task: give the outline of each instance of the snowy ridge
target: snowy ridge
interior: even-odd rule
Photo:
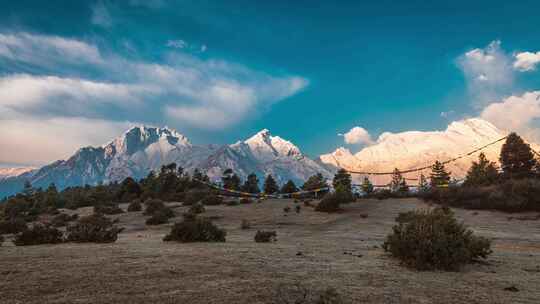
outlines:
[[[398,133],[384,133],[380,135],[375,144],[361,150],[354,155],[345,149],[341,148],[332,153],[319,156],[321,162],[335,167],[343,167],[351,170],[375,172],[390,172],[395,168],[405,170],[430,165],[436,160],[444,161],[470,151],[508,135],[503,131],[498,129],[493,125],[485,120],[474,118],[451,123],[446,130],[426,132],[414,131]],[[477,153],[469,157],[463,158],[446,166],[454,178],[463,178],[470,166],[472,161],[479,157]],[[503,141],[483,150],[489,160],[497,162]],[[390,176],[371,176],[370,179],[377,184],[385,184],[389,182]],[[409,178],[418,178],[420,173],[412,173],[405,176]],[[359,182],[364,176],[354,176],[355,182]],[[430,170],[424,170],[423,174],[428,175]],[[415,184],[414,180],[410,184]]]

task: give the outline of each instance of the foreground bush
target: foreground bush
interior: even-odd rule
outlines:
[[[4,241],[4,239],[3,235],[0,234],[0,245],[1,247]]]
[[[249,198],[245,197],[244,197],[240,199],[239,203],[242,204],[249,204],[253,203],[253,200]]]
[[[164,208],[155,212],[151,217],[146,220],[146,224],[149,225],[159,225],[163,224],[168,223],[169,219],[169,218],[174,217],[174,214],[171,214],[172,210],[168,208]]]
[[[200,203],[196,203],[190,207],[188,212],[191,213],[195,214],[199,214],[205,212],[205,209],[202,203],[198,202]]]
[[[120,214],[124,212],[118,205],[114,204],[102,204],[94,206],[94,213],[98,213],[102,214],[111,215]]]
[[[67,227],[67,241],[74,242],[84,242],[107,243],[114,242],[117,240],[117,236],[123,229],[116,226],[114,224],[111,220],[101,214],[93,214],[79,219],[76,223]]]
[[[255,242],[273,242],[277,241],[277,235],[276,231],[257,231],[254,237]]]
[[[170,233],[164,237],[163,241],[192,242],[225,242],[226,232],[222,229],[220,229],[216,226],[208,219],[193,216],[191,217],[184,217],[184,221],[174,224]]]
[[[152,215],[156,212],[165,208],[167,208],[166,207],[163,201],[158,199],[149,199],[144,202],[146,207],[143,213],[145,215]]]
[[[55,244],[63,242],[63,233],[59,230],[49,225],[41,224],[36,224],[15,235],[13,243],[17,246],[39,245],[42,244]]]
[[[523,179],[519,180],[509,180],[497,185],[477,187],[463,187],[435,188],[422,194],[423,199],[440,204],[456,207],[471,209],[491,209],[511,212],[540,211],[540,180],[536,179]]]
[[[399,224],[393,227],[393,232],[386,239],[383,245],[384,250],[400,260],[406,265],[421,270],[431,270],[435,269],[453,271],[459,270],[463,265],[480,258],[485,259],[492,252],[490,248],[491,242],[486,238],[474,236],[473,232],[457,221],[452,211],[448,208],[439,207],[432,210],[424,211],[413,211],[401,214],[395,219]]]
[[[207,195],[201,200],[202,205],[209,206],[219,205],[223,204],[223,198],[213,193],[211,193]]]
[[[208,190],[204,189],[192,189],[188,191],[187,191],[184,198],[183,205],[188,206],[190,206],[201,201],[206,197],[210,194],[209,193]]]
[[[51,225],[55,227],[63,227],[67,225],[68,223],[69,222],[78,219],[78,215],[77,214],[69,215],[64,213],[60,213],[53,218],[51,222]]]
[[[0,234],[12,234],[17,233],[23,231],[27,229],[27,225],[24,219],[20,218],[11,218],[13,219],[9,219],[0,221]]]
[[[340,205],[346,203],[348,203],[350,200],[348,195],[343,193],[337,192],[333,192],[335,193],[330,193],[326,194],[316,207],[314,211],[325,212],[335,212],[340,210]]]
[[[135,199],[137,200],[133,200],[128,206],[127,211],[130,212],[137,212],[142,211],[142,205],[140,201],[141,200]]]

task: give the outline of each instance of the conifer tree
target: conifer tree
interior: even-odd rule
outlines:
[[[363,182],[361,186],[362,191],[367,195],[371,194],[374,190],[374,186],[373,185],[367,176],[365,178],[364,176]]]
[[[278,192],[279,188],[276,182],[272,176],[271,174],[268,174],[265,180],[264,185],[264,192],[267,194],[273,194],[277,192]]]
[[[398,192],[401,194],[405,194],[409,192],[409,187],[404,178],[403,177],[399,185]]]
[[[225,189],[234,190],[240,190],[241,181],[239,177],[234,173],[232,169],[229,168],[224,171],[222,176],[221,178],[223,186]]]
[[[418,187],[418,191],[421,192],[425,192],[429,190],[429,185],[425,176],[423,175],[425,174],[420,174]]]
[[[432,171],[430,175],[430,183],[432,187],[443,186],[448,185],[450,181],[450,175],[451,173],[446,171],[444,164],[437,160],[431,168]]]
[[[490,185],[496,182],[498,175],[495,163],[488,160],[487,159],[484,153],[480,153],[479,156],[478,162],[474,161],[471,166],[467,173],[465,181],[463,186],[483,186]]]
[[[400,189],[403,179],[403,178],[400,172],[397,168],[395,168],[392,175],[392,179],[389,186],[390,186],[390,190],[393,192],[398,192]]]
[[[283,194],[289,193],[293,193],[298,191],[298,189],[295,184],[292,180],[288,180],[282,187],[280,191],[280,193],[285,193]]]
[[[347,194],[352,196],[352,187],[351,176],[347,171],[343,169],[339,169],[335,175],[333,181],[333,188],[337,190],[338,188],[343,192]]]
[[[302,189],[308,191],[326,187],[326,182],[322,174],[318,173],[314,175],[310,177],[309,177],[302,187]]]
[[[250,193],[260,193],[259,182],[257,175],[254,173],[250,173],[252,174],[249,174],[243,186],[242,187],[242,191]]]
[[[507,179],[518,179],[530,177],[534,175],[533,169],[536,164],[533,153],[530,148],[529,144],[525,143],[522,138],[515,133],[511,133],[507,138],[501,149],[500,158],[501,167],[503,171],[502,176]]]

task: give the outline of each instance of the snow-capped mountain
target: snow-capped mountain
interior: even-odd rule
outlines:
[[[446,161],[504,137],[506,133],[485,120],[474,118],[451,123],[446,130],[428,132],[414,131],[398,133],[384,133],[380,135],[375,144],[364,148],[355,154],[344,148],[340,148],[332,153],[320,156],[320,162],[335,167],[342,167],[350,170],[374,172],[391,172],[396,168],[403,170],[421,167],[432,164],[435,160]],[[455,178],[463,178],[470,166],[472,161],[477,159],[479,152],[452,163],[446,166]],[[498,161],[500,150],[504,140],[483,150],[489,160]],[[389,182],[391,176],[369,176],[375,184],[385,184]],[[410,173],[405,176],[412,179],[418,178],[421,173]],[[355,175],[354,180],[358,182],[364,177]],[[424,175],[428,175],[430,170],[424,170]],[[413,180],[409,184],[416,184]]]
[[[100,147],[90,147],[80,148],[70,159],[57,161],[34,171],[32,175],[26,174],[7,178],[0,182],[0,196],[12,194],[20,190],[26,179],[35,187],[45,187],[54,182],[59,189],[71,186],[121,181],[127,177],[142,178],[152,170],[158,171],[162,165],[174,162],[179,166],[190,172],[198,168],[206,172],[214,180],[218,180],[225,169],[231,168],[242,178],[253,172],[262,180],[266,174],[272,174],[278,182],[285,183],[289,178],[300,184],[310,176],[319,172],[330,178],[331,172],[306,156],[294,144],[277,136],[272,136],[268,130],[263,130],[247,140],[219,147],[215,145],[202,146],[194,145],[183,135],[172,129],[141,126],[132,128],[119,137]]]
[[[0,180],[7,178],[19,176],[20,175],[36,169],[37,168],[31,167],[14,167],[12,168],[0,168]]]

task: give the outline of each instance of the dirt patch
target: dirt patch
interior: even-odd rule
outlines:
[[[272,303],[278,285],[300,283],[311,289],[334,287],[347,299],[354,303],[538,303],[540,280],[537,270],[540,264],[540,226],[537,221],[524,220],[507,221],[508,214],[490,211],[479,211],[473,214],[469,211],[457,209],[455,214],[477,233],[494,239],[494,252],[486,263],[468,265],[460,272],[419,272],[404,268],[383,252],[380,246],[391,228],[398,213],[429,206],[415,199],[395,200],[363,200],[343,206],[344,212],[333,214],[316,212],[309,208],[303,208],[300,214],[293,213],[283,216],[283,208],[294,203],[290,200],[268,200],[258,204],[231,206],[207,206],[204,216],[215,217],[214,223],[227,230],[227,243],[166,243],[162,241],[174,221],[181,220],[181,216],[172,219],[170,224],[149,227],[143,224],[146,218],[139,212],[126,213],[115,216],[126,229],[114,244],[70,244],[15,247],[7,240],[0,249],[0,297],[4,303]],[[256,229],[275,230],[279,238],[276,243],[254,243],[253,236]],[[251,229],[240,229],[242,218],[253,224]],[[175,211],[179,216],[188,207],[177,207]],[[90,211],[84,208],[76,212],[85,214]],[[515,287],[517,291],[504,290],[509,287]]]

